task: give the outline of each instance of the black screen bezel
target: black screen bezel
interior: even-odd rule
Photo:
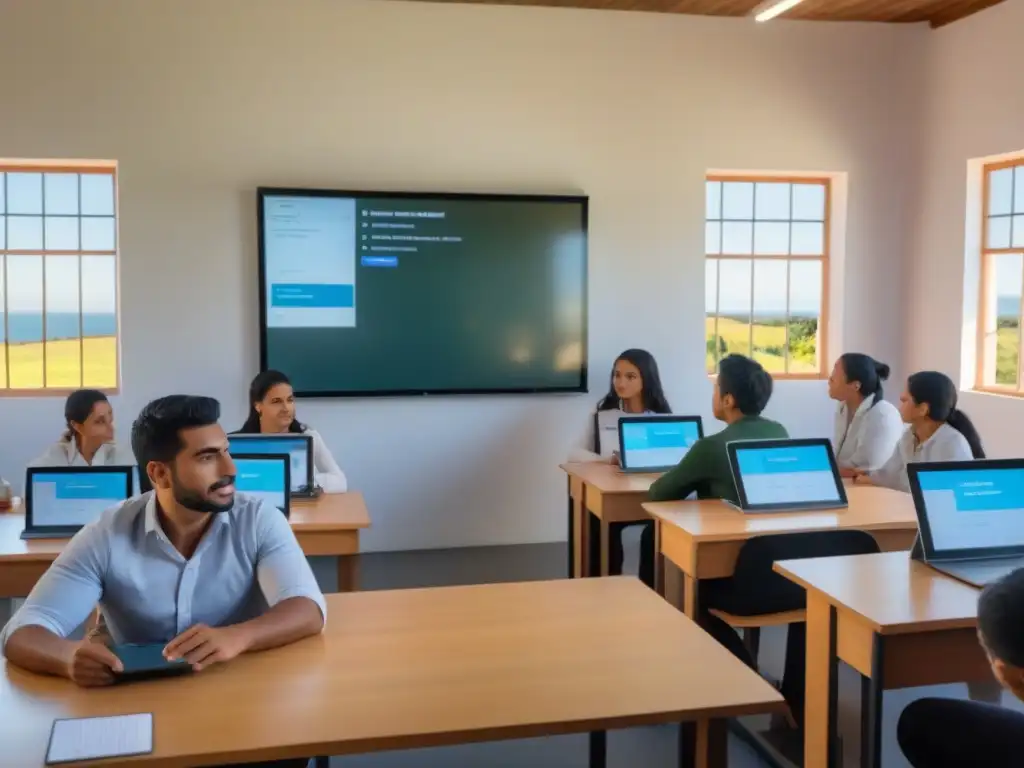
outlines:
[[[68,466],[30,467],[26,469],[25,494],[25,530],[32,532],[52,532],[59,536],[73,535],[82,529],[85,525],[50,525],[46,524],[36,525],[34,521],[34,502],[33,481],[36,474],[74,474],[78,475],[97,474],[123,474],[126,481],[124,501],[133,497],[133,466],[121,465],[103,465],[101,466]]]

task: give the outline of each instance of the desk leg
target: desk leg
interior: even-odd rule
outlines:
[[[600,520],[600,576],[607,577],[610,571],[610,559],[609,555],[610,533],[609,523],[602,517]]]
[[[840,765],[836,737],[836,722],[838,699],[838,662],[836,653],[837,635],[837,610],[820,594],[810,591],[807,596],[806,629],[806,664],[804,732],[804,768],[836,768]]]
[[[684,572],[680,571],[682,578],[683,600],[683,612],[690,618],[696,622],[698,613],[698,582],[694,577]]]
[[[572,514],[575,533],[574,549],[575,553],[575,575],[579,578],[584,578],[591,575],[590,552],[590,523],[589,514],[586,508],[586,486],[581,486],[580,491],[580,496],[574,499]]]
[[[884,637],[875,633],[873,640],[871,676],[862,678],[861,721],[862,732],[861,737],[861,768],[881,768],[882,754],[882,715],[884,688]]]
[[[606,768],[607,758],[607,731],[595,731],[589,733],[589,768]]]
[[[728,742],[727,721],[719,719],[682,723],[679,731],[678,762],[679,768],[725,768],[728,763]]]
[[[339,592],[353,592],[358,590],[358,559],[359,555],[347,555],[337,557],[337,579]]]
[[[576,565],[576,552],[577,528],[576,519],[575,500],[572,494],[572,476],[567,477],[568,493],[568,535],[567,539],[568,561],[568,578],[573,578],[577,576]]]
[[[666,559],[662,553],[661,547],[662,525],[659,519],[654,519],[654,566],[655,590],[657,594],[664,598],[666,595]]]

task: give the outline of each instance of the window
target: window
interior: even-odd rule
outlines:
[[[706,181],[706,362],[708,373],[715,373],[718,361],[727,354],[738,353],[753,357],[778,378],[821,378],[826,376],[827,285],[829,277],[830,179],[824,178],[709,176]]]
[[[111,390],[118,386],[116,166],[112,163],[28,162],[0,162],[0,320],[0,393],[63,392],[83,387]]]
[[[1022,394],[1024,379],[1021,374],[1022,354],[1021,318],[1024,289],[1024,157],[1013,160],[985,165],[983,173],[981,287],[981,315],[979,322],[978,388],[1012,394]]]

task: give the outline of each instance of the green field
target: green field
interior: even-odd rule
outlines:
[[[816,373],[819,369],[816,346],[817,319],[792,318],[789,323],[789,368],[787,372],[785,356],[787,340],[787,328],[784,320],[753,324],[753,352],[750,347],[751,328],[749,323],[736,318],[721,316],[717,318],[717,345],[715,337],[715,316],[706,316],[706,364],[709,372],[715,372],[717,360],[728,354],[736,353],[751,356],[763,365],[770,373]]]
[[[1012,319],[1006,319],[1000,318],[997,327],[997,355],[995,384],[1002,386],[1017,386],[1020,346],[1020,333],[1019,322],[1016,318]]]
[[[75,339],[45,342],[45,384],[47,389],[73,389],[81,387],[108,389],[117,388],[117,341],[115,337],[91,337],[83,340]],[[0,388],[8,381],[8,360],[10,368],[8,388],[13,389],[41,389],[44,385],[44,343],[12,344],[8,346],[6,355],[0,354]],[[4,350],[0,344],[0,353]]]

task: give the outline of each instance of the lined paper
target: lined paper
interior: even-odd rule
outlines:
[[[114,716],[56,720],[53,725],[46,760],[46,764],[52,764],[147,754],[153,751],[153,717],[151,713]]]

